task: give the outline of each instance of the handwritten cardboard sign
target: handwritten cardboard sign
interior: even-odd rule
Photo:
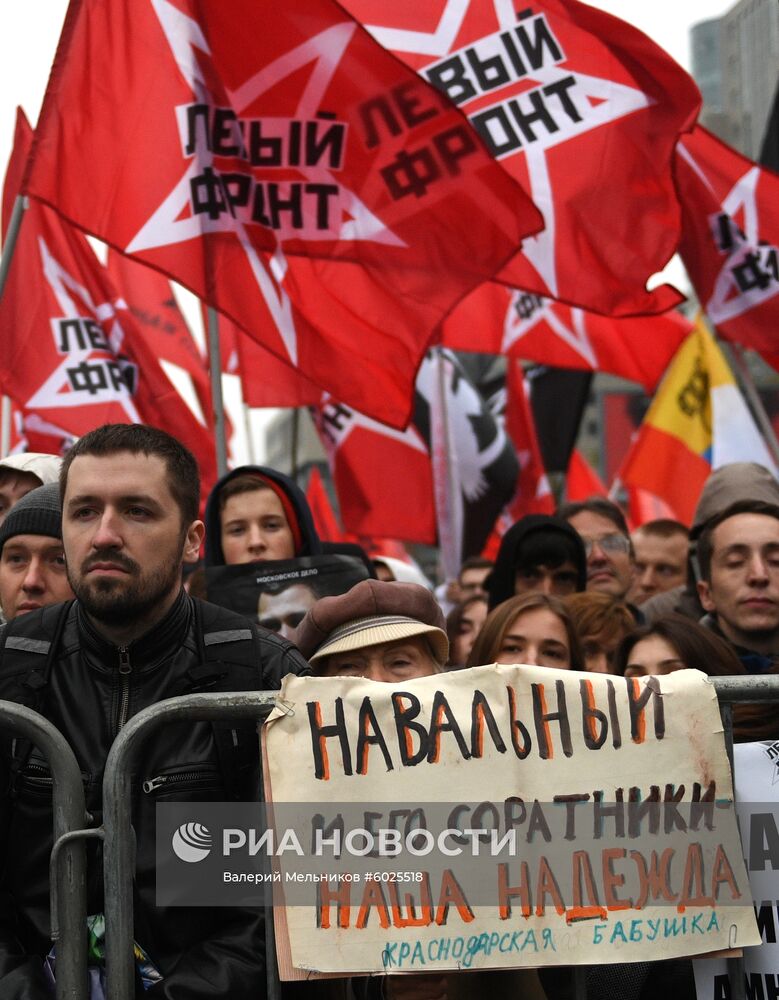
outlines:
[[[285,678],[279,701],[265,728],[265,766],[277,829],[276,876],[286,904],[277,914],[277,932],[296,969],[328,973],[426,972],[443,970],[644,961],[712,952],[759,942],[732,803],[732,785],[715,693],[705,675],[688,670],[657,678],[629,679],[527,666],[487,666],[389,685],[356,678]]]

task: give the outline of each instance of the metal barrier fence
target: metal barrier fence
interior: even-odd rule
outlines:
[[[81,830],[88,822],[81,774],[73,752],[59,731],[41,715],[14,703],[0,701],[0,728],[23,738],[38,748],[48,761],[53,779],[52,801],[54,842],[50,870],[51,902],[51,936],[56,945],[56,1000],[84,1000],[87,971],[86,896],[86,863],[84,842],[73,837],[73,832]]]
[[[108,1000],[134,1000],[133,914],[134,838],[131,822],[131,772],[143,742],[165,723],[184,720],[217,721],[263,720],[275,704],[278,691],[232,694],[196,694],[164,700],[143,710],[129,720],[117,737],[107,759],[103,783],[104,869],[104,886],[106,929],[106,978],[108,986]],[[265,921],[268,1000],[280,1000],[281,995],[276,960],[272,910],[267,908]]]
[[[98,830],[78,829],[84,818],[83,786],[74,757],[59,733],[46,720],[18,706],[0,702],[0,720],[36,743],[48,755],[54,779],[55,843],[51,868],[60,874],[52,883],[59,891],[53,893],[52,928],[59,927],[57,1000],[85,1000],[81,985],[85,982],[86,949],[85,926],[86,911],[83,843],[74,842],[79,836],[102,836],[104,843],[104,886],[106,929],[106,976],[109,1000],[134,1000],[133,918],[134,832],[131,823],[131,771],[144,740],[165,723],[176,720],[224,721],[263,720],[276,702],[276,691],[234,694],[197,694],[170,699],[148,707],[129,720],[115,741],[107,758],[103,787],[103,827]],[[711,678],[719,699],[728,755],[733,766],[732,704],[779,701],[779,675],[760,676]],[[267,910],[265,925],[269,1000],[279,1000],[280,992],[271,911]],[[744,960],[728,959],[731,1000],[745,1000]],[[572,971],[575,999],[586,1000],[586,970],[579,966]],[[64,855],[65,871],[57,864],[59,851]],[[61,968],[67,983],[59,981]]]

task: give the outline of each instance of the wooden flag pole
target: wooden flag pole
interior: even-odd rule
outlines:
[[[210,368],[215,445],[218,477],[222,478],[227,472],[227,457],[226,434],[221,376],[222,372],[217,311],[211,306],[207,307],[208,329],[209,361]]]

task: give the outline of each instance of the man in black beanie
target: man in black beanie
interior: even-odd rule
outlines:
[[[587,566],[584,544],[575,529],[564,520],[555,516],[532,514],[519,519],[503,536],[494,568],[486,580],[489,611],[516,594],[539,592],[561,597],[584,590],[586,586]]]
[[[16,503],[0,527],[0,603],[4,616],[8,620],[37,609],[71,599],[73,595],[66,573],[62,539],[60,492],[58,483],[51,483],[32,490]]]

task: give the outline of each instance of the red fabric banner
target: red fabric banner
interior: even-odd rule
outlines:
[[[503,166],[516,177],[544,213],[545,231],[523,245],[523,252],[500,276],[507,284],[609,315],[663,312],[682,299],[669,285],[647,292],[645,283],[673,256],[680,233],[680,213],[672,176],[673,150],[680,133],[693,127],[701,99],[693,80],[663,50],[633,26],[576,0],[539,0],[530,7],[522,0],[430,0],[426,3],[346,0],[346,7],[368,27],[372,34],[461,108]]]
[[[509,262],[526,235],[542,228],[541,215],[521,188],[494,160],[458,109],[380,46],[333,0],[308,0],[305,5],[253,0],[208,4],[184,0],[129,5],[119,0],[80,0],[71,5],[38,127],[27,192],[49,203],[72,222],[164,272],[239,324],[272,352],[345,401],[398,427],[409,417],[414,376],[433,329],[458,300]]]
[[[676,176],[683,213],[683,234],[679,251],[704,311],[723,338],[758,350],[773,367],[779,369],[779,350],[776,333],[779,321],[779,176],[747,159],[700,126],[680,143],[676,157]]]

